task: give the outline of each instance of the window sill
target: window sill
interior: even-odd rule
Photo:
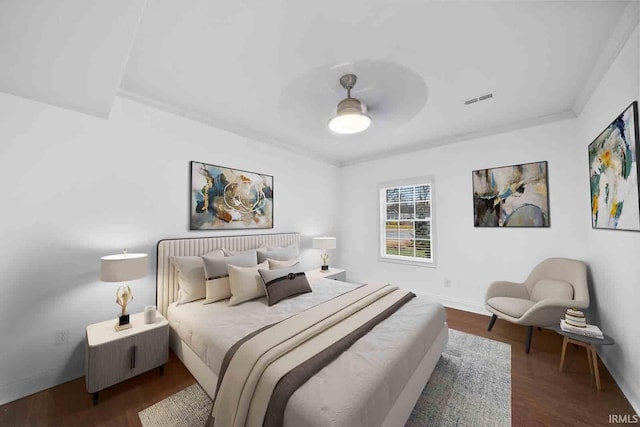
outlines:
[[[416,261],[407,259],[401,259],[391,258],[379,256],[378,260],[381,262],[385,262],[399,264],[409,265],[430,268],[436,268],[436,264],[435,261],[427,262]]]

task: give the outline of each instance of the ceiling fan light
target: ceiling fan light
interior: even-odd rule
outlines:
[[[337,114],[329,122],[329,127],[331,131],[340,134],[353,134],[361,132],[367,129],[371,123],[371,119],[368,115],[364,113],[360,101],[354,98],[347,98],[338,103]]]
[[[367,115],[360,113],[348,113],[350,114],[337,115],[329,121],[329,126],[330,130],[339,134],[354,134],[359,133],[367,129],[371,123],[371,119]]]

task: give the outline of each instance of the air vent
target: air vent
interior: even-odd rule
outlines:
[[[469,105],[473,104],[490,99],[494,97],[494,92],[491,92],[480,96],[468,99],[464,101],[464,105]]]

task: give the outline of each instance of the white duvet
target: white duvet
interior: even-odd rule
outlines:
[[[408,302],[389,318],[378,325],[334,361],[319,372],[293,394],[286,408],[284,425],[288,427],[327,427],[331,426],[368,427],[381,425],[405,385],[439,333],[446,319],[444,308],[440,305],[422,297],[417,297]],[[170,305],[168,315],[170,325],[186,343],[217,376],[220,371],[222,361],[228,349],[241,338],[265,325],[276,322],[349,290],[358,285],[326,279],[309,279],[313,292],[284,300],[269,308],[263,298],[230,307],[226,301],[205,305],[198,301],[178,306]]]

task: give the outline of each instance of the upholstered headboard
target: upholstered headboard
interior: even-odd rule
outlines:
[[[294,245],[299,246],[299,233],[282,233],[280,234],[267,234],[212,237],[173,239],[159,240],[157,247],[157,277],[156,304],[160,312],[166,317],[169,304],[177,300],[178,292],[177,272],[168,257],[172,256],[200,256],[216,249],[225,248],[235,251],[247,250],[266,245],[277,246],[287,246]]]

